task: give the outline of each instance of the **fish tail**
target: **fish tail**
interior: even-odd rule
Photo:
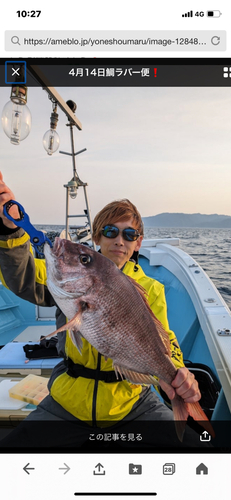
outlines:
[[[176,394],[173,400],[171,400],[171,401],[174,418],[175,423],[175,427],[178,439],[182,442],[186,425],[187,419],[189,414],[186,406],[182,399],[177,395]]]
[[[212,437],[216,437],[212,426],[203,410],[198,402],[194,403],[185,403],[182,398],[176,395],[172,401],[171,401],[175,423],[176,431],[179,440],[182,442],[186,424],[188,416],[190,416],[202,426]]]
[[[215,433],[213,428],[209,420],[198,402],[195,403],[184,403],[190,416],[202,426],[213,438],[215,437]]]

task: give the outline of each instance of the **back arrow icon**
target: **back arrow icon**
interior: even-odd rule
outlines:
[[[64,474],[66,474],[70,469],[70,467],[66,464],[64,462],[65,467],[63,468],[59,468],[59,470],[65,470]]]
[[[23,469],[28,475],[31,474],[27,471],[31,470],[34,470],[34,468],[27,467],[31,464],[28,463],[27,465],[23,467]]]

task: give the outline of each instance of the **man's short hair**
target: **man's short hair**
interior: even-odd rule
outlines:
[[[108,224],[114,224],[117,222],[125,221],[132,218],[134,228],[138,230],[141,235],[143,235],[143,223],[140,214],[135,206],[127,199],[123,199],[121,200],[116,200],[106,205],[95,217],[93,223],[93,240],[97,243],[101,236],[101,232],[104,226]]]

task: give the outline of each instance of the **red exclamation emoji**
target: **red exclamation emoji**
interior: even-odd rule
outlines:
[[[154,77],[157,77],[157,68],[154,68]]]

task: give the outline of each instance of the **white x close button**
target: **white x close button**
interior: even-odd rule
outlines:
[[[6,61],[5,64],[5,82],[6,84],[10,84],[17,83],[26,84],[26,61]]]

